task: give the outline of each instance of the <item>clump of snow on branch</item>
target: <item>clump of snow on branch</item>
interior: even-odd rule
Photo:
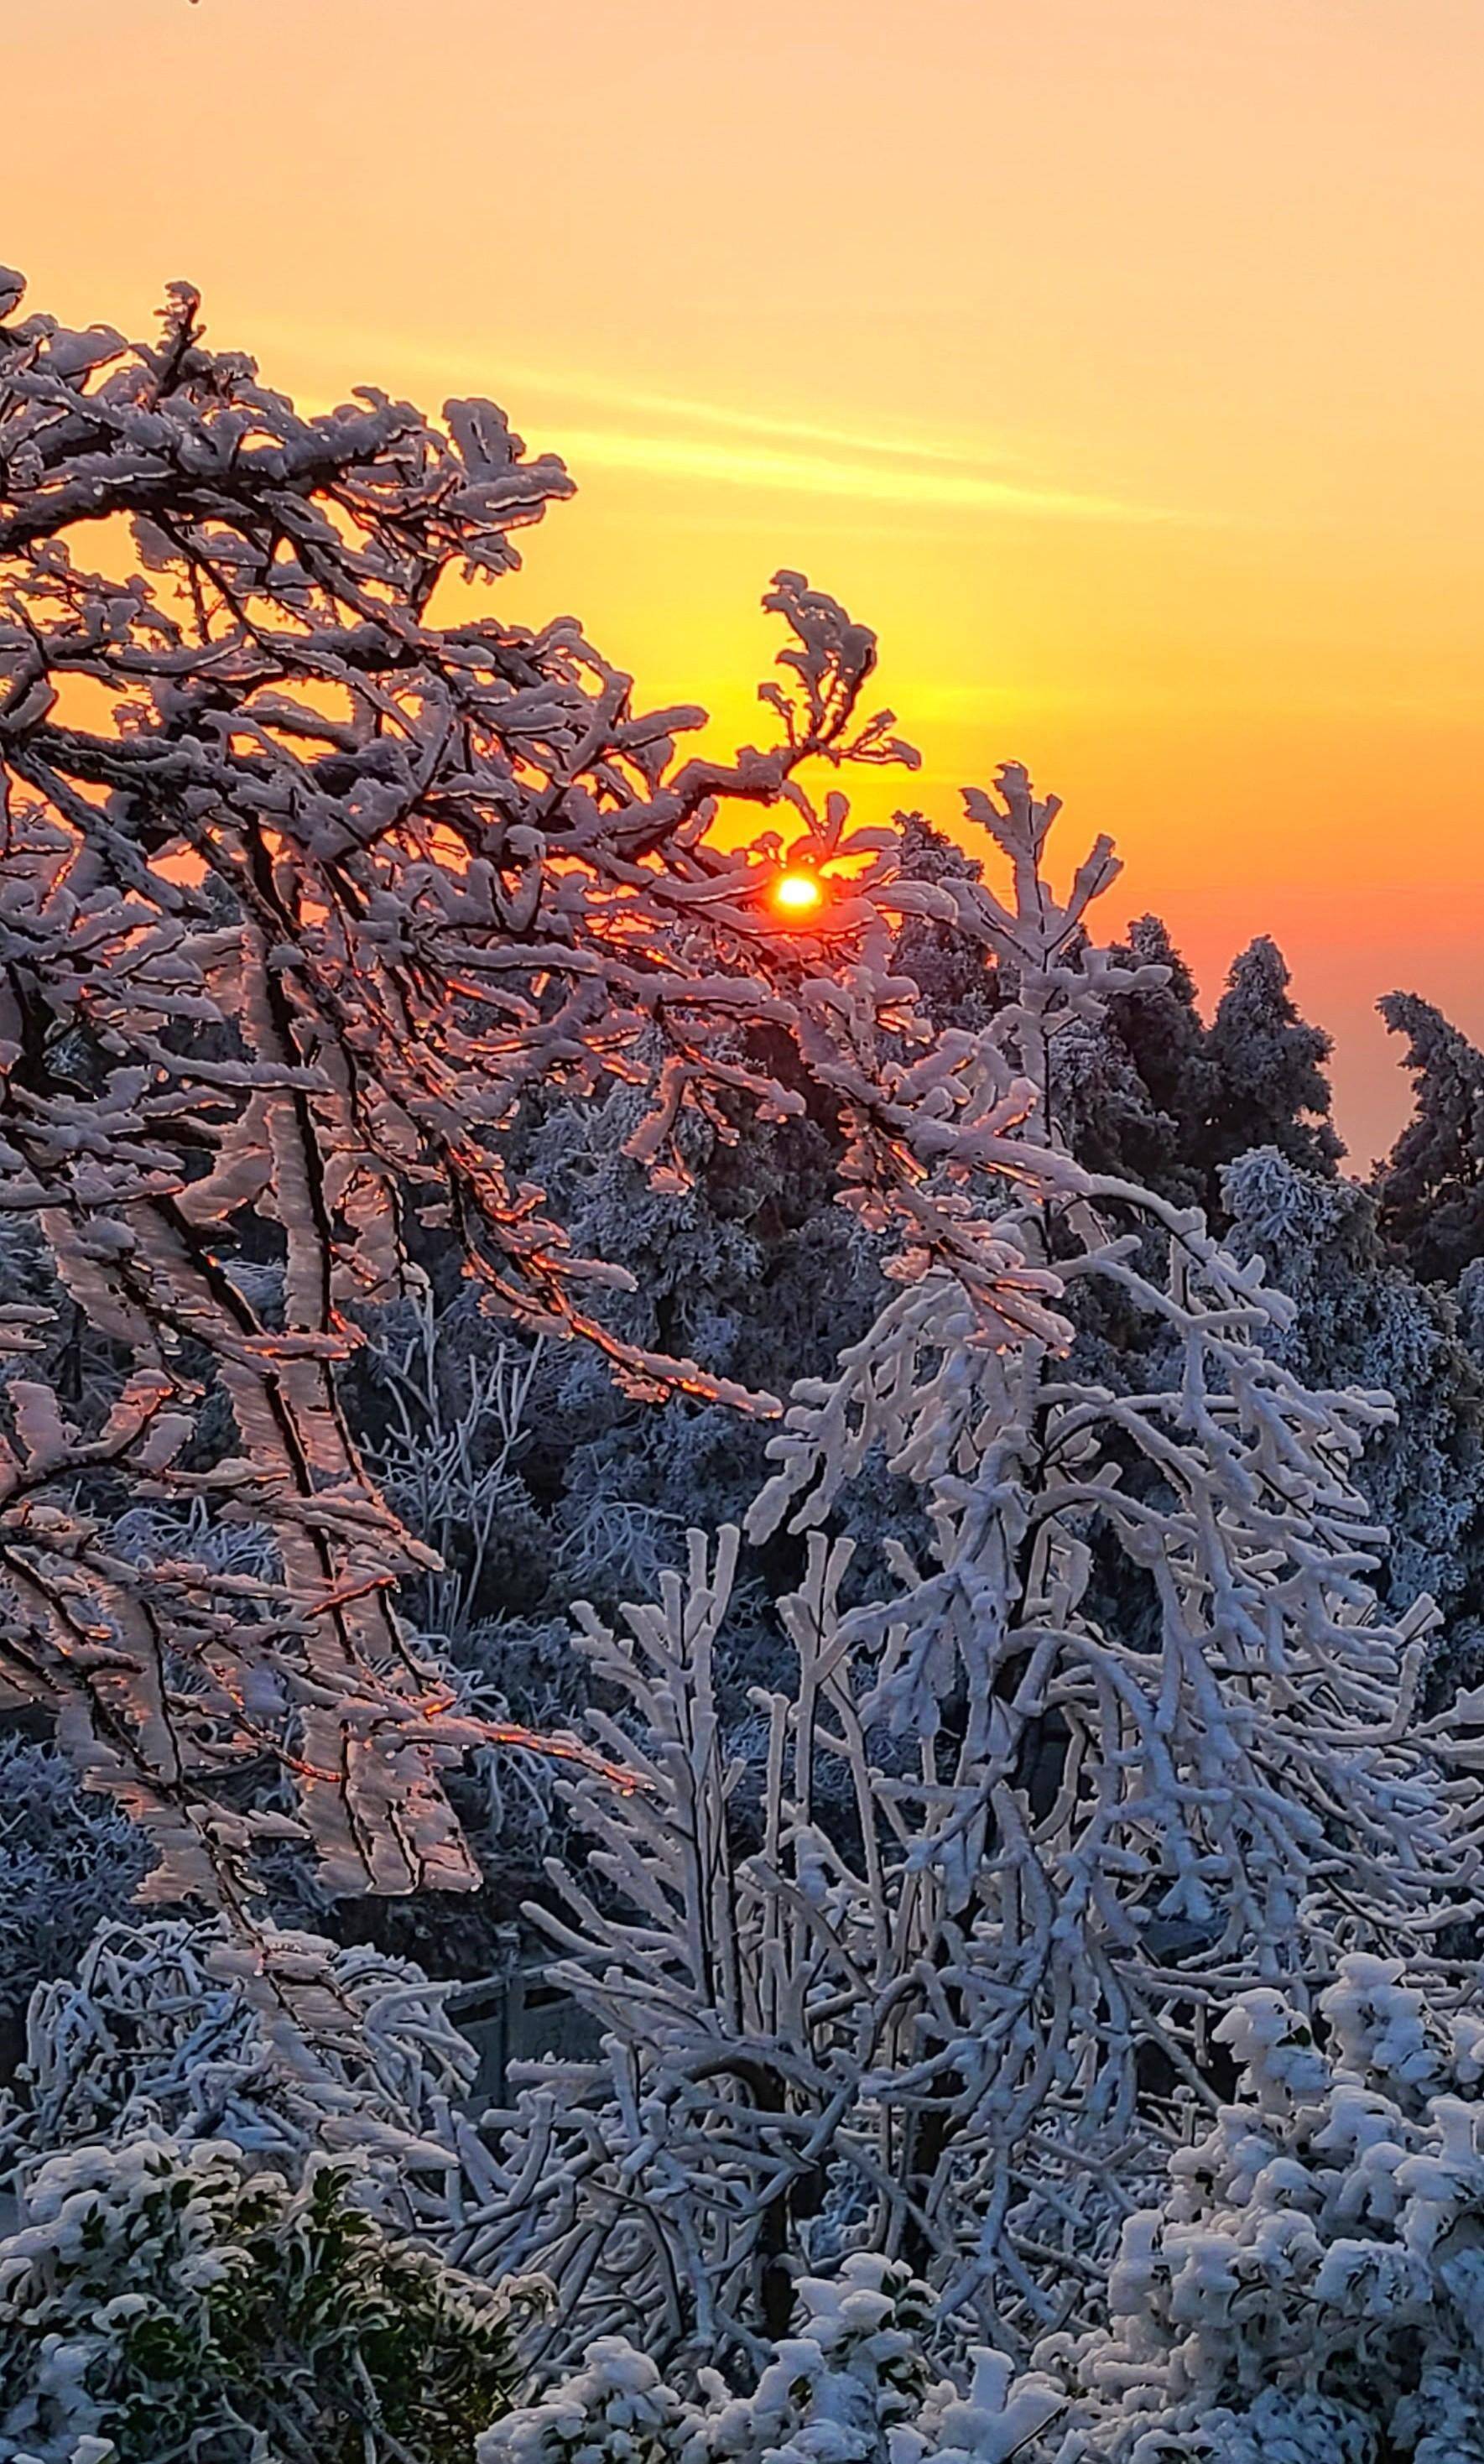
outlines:
[[[969,2391],[932,2374],[926,2351],[933,2306],[926,2289],[899,2266],[861,2253],[829,2280],[804,2278],[797,2287],[797,2316],[762,2358],[753,2385],[734,2393],[714,2369],[701,2372],[694,2395],[676,2392],[646,2352],[617,2337],[595,2341],[579,2369],[495,2424],[477,2443],[477,2464],[819,2464],[848,2456],[856,2464],[1005,2464],[1035,2447],[1039,2457],[1074,2459],[1078,2447],[1044,2435],[1067,2408],[1066,2392],[1042,2373],[1015,2375],[1006,2356],[984,2348],[974,2355]]]

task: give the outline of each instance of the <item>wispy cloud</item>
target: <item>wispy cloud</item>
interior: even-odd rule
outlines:
[[[1154,522],[1171,519],[1170,510],[1057,485],[1017,455],[923,432],[891,432],[837,425],[623,385],[605,378],[513,361],[493,348],[471,366],[468,341],[440,347],[344,332],[270,330],[270,339],[323,364],[333,354],[338,371],[390,362],[400,372],[419,373],[442,390],[464,385],[495,390],[520,428],[559,451],[580,480],[584,466],[748,489],[930,512],[982,512],[1102,522]],[[574,423],[561,407],[569,403],[586,407],[590,416]]]
[[[559,440],[561,454],[580,478],[582,466],[644,472],[761,490],[938,510],[974,510],[1101,520],[1145,521],[1169,518],[1159,509],[1000,476],[971,467],[940,467],[924,458],[891,457],[884,448],[879,460],[862,452],[793,452],[777,448],[654,431],[562,424]]]
[[[789,414],[766,413],[749,407],[616,384],[603,379],[506,362],[502,374],[509,385],[561,401],[599,403],[610,410],[727,429],[733,433],[775,438],[790,443],[843,449],[848,451],[982,469],[992,460],[1001,468],[1026,470],[1025,459],[997,447],[991,457],[981,445],[900,429],[892,431],[824,424]]]

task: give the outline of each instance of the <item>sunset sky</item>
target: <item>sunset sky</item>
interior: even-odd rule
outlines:
[[[1257,930],[1283,943],[1303,1006],[1336,1032],[1341,1121],[1360,1165],[1392,1136],[1406,1098],[1371,1002],[1402,983],[1484,1035],[1484,4],[1472,0],[0,0],[0,257],[31,275],[31,306],[142,331],[168,278],[198,283],[214,341],[253,349],[271,380],[313,404],[369,380],[437,406],[448,393],[491,392],[531,442],[564,452],[580,493],[535,535],[505,609],[533,618],[571,606],[652,701],[705,700],[729,737],[759,733],[753,689],[775,645],[757,600],[775,567],[800,566],[882,634],[882,690],[926,757],[918,781],[866,780],[862,802],[906,799],[957,827],[957,787],[1014,756],[1068,803],[1063,858],[1107,828],[1128,860],[1115,918],[1157,905],[1212,995],[1233,952]]]

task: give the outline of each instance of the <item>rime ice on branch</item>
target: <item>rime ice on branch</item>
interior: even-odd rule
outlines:
[[[162,1853],[154,1895],[221,1894],[241,1914],[253,1839],[295,1827],[312,1837],[334,1891],[470,1887],[476,1877],[442,1789],[447,1764],[487,1731],[454,1716],[398,1627],[395,1586],[417,1553],[360,1463],[336,1387],[361,1305],[403,1288],[413,1220],[450,1224],[491,1304],[548,1335],[595,1342],[637,1396],[683,1391],[776,1408],[612,1337],[591,1297],[614,1273],[571,1254],[541,1198],[506,1170],[503,1135],[532,1084],[641,1083],[653,1098],[632,1151],[660,1174],[683,1171],[675,1126],[696,1105],[727,1134],[739,1103],[782,1112],[800,1101],[751,1061],[748,1029],[783,1028],[841,1109],[846,1200],[900,1241],[909,1281],[939,1266],[971,1296],[987,1334],[1054,1337],[1049,1278],[934,1171],[1043,1170],[1010,1134],[1026,1099],[967,1045],[931,1052],[886,955],[903,912],[937,913],[931,886],[892,880],[889,834],[848,830],[843,797],[814,812],[796,777],[805,763],[910,759],[885,715],[862,715],[875,639],[792,573],[767,598],[791,631],[768,702],[780,740],[727,764],[676,755],[694,710],[637,711],[629,683],[564,619],[536,633],[437,611],[460,578],[496,581],[517,561],[513,536],[572,487],[559,461],[530,457],[490,403],[449,403],[442,428],[375,390],[312,419],[260,383],[251,361],[204,346],[195,294],[177,286],[156,344],[17,319],[21,284],[0,276],[0,1202],[42,1222],[68,1302],[110,1346],[110,1377],[63,1412],[43,1373],[11,1380],[0,1475],[0,1699],[49,1705],[91,1776],[147,1823]],[[223,1574],[187,1549],[143,1576],[109,1543],[109,1510],[124,1488],[265,1532],[272,1573]],[[795,834],[789,855],[831,885],[817,930],[777,929],[768,904],[781,841],[724,853],[706,835],[719,799],[781,808]],[[277,1765],[295,1781],[298,1814],[266,1813],[252,1773]],[[20,1314],[7,1339],[46,1353],[50,1331]]]
[[[1351,1474],[1386,1397],[1309,1391],[1258,1342],[1289,1304],[1214,1244],[1200,1220],[1126,1182],[1087,1177],[1047,1200],[1042,1159],[1057,1153],[1056,1053],[1130,977],[1086,938],[1085,912],[1117,869],[1101,842],[1059,901],[1041,866],[1054,811],[1014,768],[970,804],[1012,867],[1009,899],[964,882],[961,906],[1014,990],[980,1041],[979,1065],[1036,1090],[1017,1135],[1024,1177],[998,1228],[1058,1275],[1081,1336],[1069,1360],[1033,1329],[1018,1345],[986,1343],[972,1290],[945,1259],[929,1259],[831,1378],[797,1388],[752,1528],[809,1532],[807,1576],[778,1610],[797,1665],[791,1684],[754,1698],[767,1728],[760,1774],[731,1756],[714,1668],[738,1559],[738,1533],[693,1538],[690,1568],[617,1635],[589,1617],[588,1648],[634,1717],[600,1727],[604,1749],[639,1755],[649,1786],[628,1800],[578,1780],[574,1798],[599,1887],[552,1867],[568,1910],[556,1972],[602,2020],[609,2050],[586,2074],[532,2074],[506,2138],[507,2191],[488,2211],[482,2263],[538,2261],[562,2283],[561,2338],[643,2331],[649,2351],[763,2349],[785,2327],[795,2280],[852,2245],[904,2259],[941,2293],[947,2336],[1044,2331],[1097,2306],[1101,2253],[1188,2100],[1211,2107],[1210,2025],[1233,1993],[1261,1983],[1301,2000],[1349,1953],[1399,1948],[1437,1976],[1436,1929],[1474,1903],[1480,1793],[1447,1723],[1413,1727],[1413,1695],[1430,1603],[1388,1625],[1367,1583],[1383,1542]],[[882,1596],[851,1595],[851,1542],[821,1529],[875,1447],[917,1490],[931,1544],[920,1560],[886,1533],[894,1582]]]

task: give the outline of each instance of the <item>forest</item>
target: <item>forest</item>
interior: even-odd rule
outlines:
[[[1301,1017],[1274,939],[1239,951],[1210,1011],[1159,916],[1105,926],[1117,851],[1007,757],[952,815],[912,809],[913,747],[873,694],[876,635],[797,571],[775,576],[757,746],[694,750],[699,708],[656,709],[567,615],[534,629],[497,612],[519,536],[574,492],[486,400],[449,401],[439,421],[372,387],[311,415],[207,337],[196,294],[177,284],[150,341],[31,314],[19,275],[0,275],[0,2464],[1470,2464],[1484,2439],[1484,1057],[1418,987],[1376,990],[1412,1089],[1408,1124],[1374,1172],[1351,1170],[1332,1119],[1327,1034]],[[855,823],[849,782],[865,766],[902,774],[894,823]]]

